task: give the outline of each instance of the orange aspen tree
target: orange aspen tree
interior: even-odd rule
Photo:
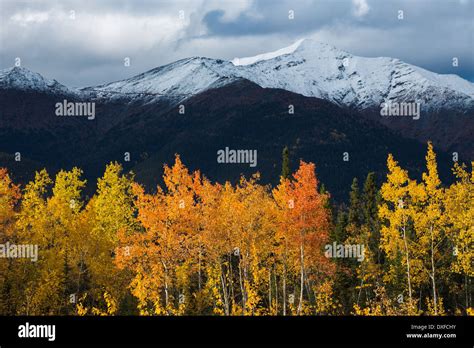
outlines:
[[[172,167],[165,166],[164,180],[166,191],[159,187],[155,195],[145,194],[142,186],[134,185],[133,189],[136,196],[136,206],[138,210],[138,219],[145,231],[121,237],[121,247],[127,246],[131,249],[129,255],[121,253],[117,261],[119,267],[128,267],[134,272],[135,276],[131,284],[132,293],[139,299],[139,308],[143,314],[150,313],[149,304],[153,313],[169,315],[182,313],[191,296],[187,293],[189,289],[190,268],[196,259],[195,236],[199,229],[197,214],[198,207],[195,194],[195,186],[199,184],[200,176],[197,172],[192,176],[177,155],[175,163]]]
[[[318,181],[316,177],[314,164],[301,161],[299,169],[293,176],[293,180],[288,182],[285,178],[274,191],[274,196],[285,217],[279,229],[287,234],[284,238],[292,252],[290,257],[293,256],[292,263],[299,266],[299,298],[297,310],[298,315],[303,313],[304,290],[307,283],[313,277],[330,270],[330,262],[324,257],[323,248],[328,239],[329,217],[325,204],[327,199],[326,195],[318,192]]]

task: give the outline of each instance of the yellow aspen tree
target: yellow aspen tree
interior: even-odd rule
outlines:
[[[13,232],[13,224],[16,211],[15,210],[16,205],[21,197],[19,186],[14,184],[5,168],[0,168],[0,224],[1,228],[0,232],[5,234]]]
[[[472,169],[474,166],[474,161],[471,165],[471,174],[466,170],[466,166],[455,163],[453,170],[456,180],[446,191],[445,199],[446,213],[449,224],[447,231],[447,235],[453,246],[453,250],[452,254],[454,258],[451,268],[452,272],[464,275],[464,293],[466,310],[472,310],[471,294],[470,285],[471,281],[474,276],[474,183],[474,172]]]
[[[51,223],[47,206],[47,199],[52,181],[45,169],[35,173],[35,179],[28,183],[25,187],[23,194],[17,226],[18,233],[24,236],[24,241],[28,241],[29,244],[38,246],[38,260],[34,263],[24,263],[21,273],[26,275],[22,289],[22,297],[20,306],[18,309],[18,314],[28,315],[51,314],[57,314],[57,308],[62,305],[62,299],[57,296],[61,291],[60,285],[63,280],[60,276],[61,272],[60,268],[61,264],[57,264],[53,256],[57,253],[53,250],[56,240],[54,233],[51,233]],[[45,272],[51,266],[51,272]],[[51,261],[56,264],[51,265]]]
[[[258,184],[259,174],[254,174],[250,180],[242,178],[235,191],[237,198],[235,203],[239,206],[235,208],[242,212],[237,215],[236,223],[235,227],[237,232],[239,252],[238,259],[239,279],[241,279],[242,309],[244,315],[256,315],[264,312],[262,307],[263,301],[263,296],[268,294],[268,287],[265,263],[268,259],[272,250],[272,243],[275,229],[272,217],[272,201],[266,187]]]
[[[414,206],[413,218],[420,252],[427,265],[427,270],[431,283],[434,315],[438,315],[438,312],[443,310],[439,305],[437,290],[437,262],[444,252],[444,249],[440,252],[439,248],[444,238],[446,220],[444,212],[443,199],[444,193],[438,173],[435,153],[431,142],[429,142],[426,158],[426,171],[422,175],[422,182],[417,186],[418,190],[413,190],[410,192]]]
[[[70,171],[61,171],[56,175],[51,197],[47,200],[47,209],[50,222],[50,231],[54,236],[57,241],[55,247],[50,251],[55,250],[56,255],[49,255],[59,261],[61,261],[61,265],[58,264],[58,271],[63,279],[62,289],[63,303],[61,314],[68,314],[75,309],[74,303],[70,303],[70,295],[76,296],[77,286],[77,280],[80,277],[81,271],[78,267],[81,255],[85,246],[84,239],[84,231],[80,227],[80,216],[84,203],[82,197],[82,191],[86,184],[86,180],[81,180],[82,172],[79,168],[74,168]]]
[[[287,316],[288,304],[288,296],[287,292],[288,288],[289,274],[293,273],[291,267],[290,260],[292,251],[289,247],[290,235],[290,228],[292,228],[289,222],[291,218],[291,211],[294,207],[294,197],[291,196],[291,182],[289,179],[281,176],[279,185],[273,189],[272,194],[278,208],[276,218],[277,226],[275,238],[276,240],[276,257],[281,268],[282,296],[282,312],[283,316]]]
[[[0,168],[0,244],[13,243],[13,244],[21,242],[21,237],[17,232],[15,226],[18,216],[18,202],[21,197],[20,187],[14,184],[5,168]],[[22,279],[20,279],[17,273],[19,260],[11,259],[0,261],[0,313],[4,315],[15,315],[20,294],[19,289]]]
[[[69,171],[60,171],[56,176],[52,190],[52,195],[48,198],[49,186],[52,182],[45,170],[35,174],[35,180],[26,186],[22,203],[20,217],[17,224],[18,229],[27,236],[30,243],[38,246],[39,257],[26,285],[23,312],[27,314],[69,314],[69,296],[74,276],[77,272],[76,263],[78,250],[81,246],[83,239],[78,233],[77,223],[79,214],[83,204],[81,197],[81,191],[85,184],[80,178],[82,171],[76,167]]]
[[[409,299],[409,305],[412,306],[413,296],[413,279],[415,271],[415,265],[419,266],[415,259],[415,251],[417,248],[415,241],[409,238],[408,231],[409,221],[413,213],[413,205],[410,198],[410,194],[419,189],[415,182],[408,177],[408,172],[400,167],[390,153],[387,160],[388,173],[387,180],[381,187],[381,194],[383,201],[379,208],[379,215],[382,220],[381,233],[381,247],[385,252],[391,263],[390,267],[391,271],[388,275],[388,280],[393,279],[395,264],[400,253],[404,256],[402,262],[406,270],[406,281]]]
[[[119,245],[118,236],[120,231],[128,235],[138,228],[134,215],[135,211],[132,188],[133,174],[124,173],[122,165],[116,162],[111,162],[106,166],[103,176],[97,179],[97,191],[88,203],[84,213],[84,220],[90,236],[89,246],[81,256],[80,264],[82,269],[88,272],[94,287],[89,290],[89,296],[93,302],[103,302],[103,293],[106,292],[115,298],[119,304],[128,297],[127,286],[131,280],[128,274],[117,269],[114,261],[118,253],[130,253],[130,248],[126,244],[120,249],[116,249]]]

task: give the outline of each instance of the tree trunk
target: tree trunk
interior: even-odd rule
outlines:
[[[199,292],[201,289],[201,245],[199,245],[199,249],[198,262],[198,286]]]
[[[234,287],[233,279],[234,277],[233,273],[232,258],[232,254],[231,252],[228,256],[228,268],[229,284],[230,290],[228,291],[229,297],[229,311],[230,313],[230,308],[231,300],[233,301],[235,300]]]
[[[302,310],[303,295],[304,287],[304,248],[303,243],[301,243],[300,248],[300,262],[301,266],[300,271],[300,291],[299,302],[297,312],[299,316]]]
[[[274,268],[274,274],[275,290],[275,299],[276,303],[275,310],[275,314],[278,315],[278,285],[276,273]]]
[[[271,280],[272,275],[272,271],[270,269],[269,274],[269,279],[268,277],[269,282],[268,285],[268,290],[269,308],[269,313],[271,312],[272,302],[272,292],[271,294],[272,286],[272,278]]]
[[[403,231],[403,237],[405,249],[407,266],[407,275],[408,285],[409,297],[411,303],[412,297],[411,280],[410,269],[409,254],[406,236],[406,228],[405,221],[404,219],[402,231]]]
[[[357,305],[359,305],[360,298],[361,294],[364,281],[364,279],[361,279],[361,282],[359,291],[357,299]]]
[[[165,309],[168,314],[169,295],[168,288],[168,283],[167,278],[168,274],[166,265],[164,261],[162,261],[163,267],[164,267],[165,275],[164,279],[165,283]]]
[[[220,264],[220,275],[223,292],[224,302],[224,307],[225,315],[228,316],[229,316],[229,303],[227,287],[225,281],[225,276],[224,276],[222,268],[222,264]]]
[[[439,314],[438,313],[437,295],[436,290],[435,268],[434,261],[434,243],[433,230],[433,226],[430,227],[431,239],[431,257],[432,275],[431,273],[433,292],[433,296],[435,311],[435,315]]]
[[[286,316],[286,261],[284,265],[284,270],[282,286],[283,296],[283,316]]]
[[[468,293],[469,295],[468,282],[468,277],[466,273],[465,278],[465,297],[466,305],[466,309],[470,307],[469,304],[469,297]]]
[[[242,311],[243,315],[245,315],[246,307],[245,290],[243,284],[242,275],[241,264],[239,259],[239,281],[241,290],[242,302]]]
[[[243,281],[244,289],[243,287],[244,293],[244,308],[246,311],[246,307],[248,300],[248,296],[247,289],[246,285],[249,285],[250,283],[248,273],[248,267],[247,259],[248,261],[250,256],[248,251],[247,250],[246,257],[246,258],[244,262],[243,271]]]

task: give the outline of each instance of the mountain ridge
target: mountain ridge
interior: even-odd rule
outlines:
[[[15,67],[0,70],[0,88],[9,89],[14,89],[36,91],[55,93],[64,93],[73,94],[75,91],[53,79],[47,79],[38,73],[23,67]]]
[[[277,89],[310,98],[321,99],[370,122],[376,122],[397,133],[400,138],[414,139],[422,143],[430,140],[439,148],[469,160],[474,157],[474,111],[473,100],[470,96],[471,83],[451,75],[439,75],[392,58],[358,58],[327,44],[304,40],[280,54],[260,55],[244,61],[247,65],[235,65],[230,61],[201,57],[186,58],[119,81],[78,89],[69,88],[54,80],[47,79],[25,68],[6,69],[0,73],[0,99],[2,103],[0,131],[12,142],[14,135],[25,131],[39,142],[44,141],[52,147],[73,140],[81,144],[85,142],[83,134],[94,136],[110,136],[109,131],[151,117],[157,117],[161,122],[153,123],[154,127],[168,127],[160,117],[164,112],[173,114],[180,104],[184,104],[189,114],[190,100],[209,91],[222,89],[239,81],[247,81],[265,89]],[[417,98],[417,92],[432,106],[424,110],[420,119],[414,120],[410,117],[380,117],[380,104],[386,101],[409,101]],[[95,102],[97,118],[91,122],[80,118],[59,118],[54,114],[55,104],[64,100],[76,102]],[[56,143],[49,143],[48,136],[59,133]],[[16,151],[7,142],[0,151]],[[465,94],[451,89],[459,86],[463,89],[467,89]],[[141,115],[149,106],[155,111],[146,115]],[[233,98],[218,92],[219,98]],[[298,114],[299,105],[291,103]],[[450,83],[455,87],[442,87]],[[439,85],[429,85],[433,81]],[[68,156],[67,151],[60,156]],[[187,126],[180,124],[180,129]],[[120,136],[127,137],[120,131]]]
[[[211,88],[218,88],[239,78],[244,78],[257,84],[264,88],[279,88],[306,96],[326,99],[340,106],[364,110],[378,108],[385,102],[420,102],[422,110],[427,111],[453,110],[459,112],[474,110],[474,84],[454,74],[438,74],[394,58],[386,57],[369,58],[356,56],[327,44],[308,39],[303,39],[288,47],[277,51],[246,58],[236,58],[232,61],[202,57],[184,58],[166,65],[157,67],[129,78],[79,89],[72,89],[60,84],[55,80],[43,80],[55,82],[60,89],[66,89],[70,93],[92,97],[116,99],[125,96],[132,100],[143,98],[149,103],[152,95],[156,95],[155,99],[165,97],[178,102]],[[6,69],[0,72],[0,87],[5,87],[4,78]],[[40,86],[42,91],[47,90],[48,82]]]

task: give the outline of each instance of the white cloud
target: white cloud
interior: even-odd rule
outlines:
[[[367,2],[367,0],[352,0],[353,6],[354,7],[353,12],[356,17],[362,17],[366,15],[369,12],[370,8]]]
[[[22,26],[25,26],[31,23],[42,23],[48,20],[49,20],[50,16],[49,12],[31,11],[26,11],[22,13],[17,13],[11,16],[10,19],[14,22]]]
[[[473,30],[472,11],[474,0],[457,0],[432,6],[437,0],[418,2],[411,0],[387,0],[371,2],[367,0],[281,0],[274,2],[263,0],[140,0],[105,0],[98,2],[44,0],[40,2],[0,0],[1,15],[0,30],[0,69],[12,66],[18,56],[24,66],[69,85],[82,86],[101,83],[127,77],[176,60],[192,56],[203,56],[226,59],[251,56],[280,49],[293,43],[301,37],[312,37],[358,55],[395,57],[437,72],[458,73],[471,79],[474,75],[472,60],[472,34]],[[393,14],[400,8],[408,8],[412,20],[400,23]],[[449,70],[452,56],[460,57],[462,64],[458,71]],[[204,20],[205,16],[216,9],[224,12],[212,22]],[[295,21],[287,21],[288,8],[294,8],[297,16]],[[130,56],[131,66],[125,68],[122,60]],[[444,18],[436,27],[432,26],[433,20]],[[75,20],[70,19],[70,10],[75,10]],[[185,19],[178,18],[182,9]],[[435,36],[437,45],[431,45]]]

